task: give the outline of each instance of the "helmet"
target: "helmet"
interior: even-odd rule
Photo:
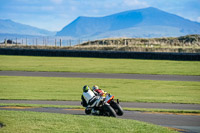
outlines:
[[[83,88],[83,92],[86,92],[90,89],[88,85],[85,85]]]
[[[96,85],[94,85],[92,89],[95,90],[95,89],[99,89],[100,88]]]

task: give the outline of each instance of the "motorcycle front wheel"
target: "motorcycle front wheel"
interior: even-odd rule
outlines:
[[[123,110],[119,104],[113,101],[110,103],[110,104],[113,109],[115,110],[117,115],[122,116],[123,114]]]
[[[116,114],[113,108],[109,105],[104,105],[104,111],[105,109],[106,113],[109,113],[107,115],[112,117],[116,117]]]

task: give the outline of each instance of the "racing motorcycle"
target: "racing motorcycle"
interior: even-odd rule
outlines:
[[[97,96],[98,98],[96,99],[99,99],[95,101],[92,105],[88,105],[85,110],[85,113],[88,114],[99,115],[103,116],[107,116],[116,117],[116,114],[120,116],[123,115],[123,111],[120,105],[119,106],[119,102],[117,99],[117,104],[114,100],[114,96],[110,95],[111,94],[107,94],[103,96]]]

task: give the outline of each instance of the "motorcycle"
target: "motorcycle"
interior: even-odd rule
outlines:
[[[116,115],[115,110],[110,106],[111,105],[104,100],[106,99],[102,97],[98,97],[97,95],[97,99],[92,105],[88,105],[85,110],[85,113],[89,115],[90,114],[103,116],[107,116],[116,117]]]
[[[114,96],[113,96],[109,94],[106,94],[102,96],[97,96],[98,98],[96,99],[99,99],[95,101],[92,105],[88,105],[85,110],[86,115],[87,114],[91,114],[92,113],[93,115],[97,115],[106,116],[116,117],[116,114],[120,116],[124,115],[123,114],[123,110],[119,104],[118,98],[117,100],[117,104],[114,100]]]

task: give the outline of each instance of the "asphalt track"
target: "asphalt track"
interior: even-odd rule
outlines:
[[[146,122],[163,126],[173,128],[182,129],[178,131],[188,133],[199,133],[200,131],[200,115],[188,115],[184,114],[180,115],[174,114],[152,113],[148,112],[132,111],[124,111],[124,115],[122,116],[118,116],[118,118],[127,119],[132,119]],[[194,110],[198,110],[200,109],[200,105],[198,104],[179,104],[159,103],[129,103],[123,102],[119,104],[123,107],[142,108],[151,108],[172,109],[177,109]],[[61,108],[47,107],[43,108],[39,107],[27,108],[14,107],[0,106],[0,110],[7,110],[28,111],[40,112],[59,113],[68,114],[81,115],[85,115],[84,110],[82,109],[77,109]],[[35,104],[42,104],[61,105],[80,105],[80,101],[48,101],[28,100],[0,100],[0,103],[14,103]]]
[[[135,108],[149,108],[166,109],[172,109],[189,110],[200,110],[200,105],[198,104],[179,104],[163,103],[143,103],[127,102],[120,102],[120,104],[122,107]],[[0,100],[0,103],[7,103],[28,104],[41,104],[58,105],[70,105],[81,106],[80,101],[58,101],[38,100]]]
[[[150,80],[158,80],[175,81],[200,81],[200,76],[192,76],[174,75],[159,75],[141,74],[113,74],[95,73],[82,73],[64,72],[36,72],[18,71],[0,71],[0,76],[24,76],[41,77],[71,77],[88,78],[104,78],[121,79],[133,79]]]

